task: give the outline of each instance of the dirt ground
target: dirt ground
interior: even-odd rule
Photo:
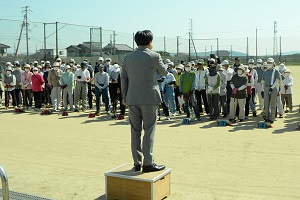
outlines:
[[[284,119],[278,119],[274,124],[274,128],[266,129],[258,129],[256,123],[262,117],[252,118],[235,126],[227,127],[218,127],[216,121],[209,121],[207,117],[202,117],[202,121],[186,125],[181,124],[183,115],[174,117],[169,121],[158,122],[154,148],[155,160],[157,164],[163,164],[172,169],[171,178],[171,186],[172,194],[169,200],[227,199],[256,200],[265,199],[292,200],[300,199],[300,131],[294,131],[298,125],[300,116],[298,109],[300,94],[300,75],[297,71],[298,66],[289,67],[294,78],[293,97],[294,111],[284,115]],[[124,163],[132,163],[130,147],[130,129],[127,118],[123,121],[113,120],[105,114],[95,118],[88,118],[89,112],[71,113],[66,118],[56,113],[45,117],[34,111],[18,114],[11,109],[7,111],[2,108],[0,110],[0,164],[8,174],[10,190],[55,199],[100,199],[105,199],[105,180],[104,173]]]

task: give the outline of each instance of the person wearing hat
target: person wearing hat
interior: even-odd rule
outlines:
[[[35,61],[33,62],[33,66],[32,71],[33,69],[33,68],[38,66],[39,62],[38,64],[38,61]]]
[[[201,120],[200,115],[197,104],[194,92],[196,88],[195,80],[196,76],[194,71],[191,70],[191,66],[190,64],[186,64],[185,67],[185,72],[181,75],[180,80],[179,90],[181,95],[183,95],[183,96],[185,103],[184,105],[185,111],[187,118],[190,118],[190,113],[189,109],[191,105],[192,106],[194,110],[195,115],[198,121],[200,121]]]
[[[12,74],[15,75],[16,79],[15,93],[16,99],[16,104],[17,106],[22,105],[22,90],[21,75],[23,72],[23,70],[22,70],[20,65],[18,61],[15,61],[14,64],[15,66],[15,70],[13,70]]]
[[[235,72],[237,72],[237,68],[240,66],[241,66],[240,60],[241,61],[239,57],[236,57],[235,60],[235,62],[232,67]]]
[[[232,93],[231,97],[230,106],[229,121],[235,121],[236,110],[237,104],[239,107],[239,114],[238,118],[241,123],[244,120],[245,116],[245,106],[247,95],[246,89],[248,80],[247,81],[247,76],[244,74],[245,70],[243,65],[241,65],[236,68],[237,73],[232,76],[231,83]]]
[[[234,71],[229,65],[229,61],[228,60],[224,60],[221,64],[224,69],[223,72],[225,73],[226,77],[226,99],[227,111],[227,115],[229,114],[230,110],[230,102],[232,93],[231,82],[232,77],[235,72]]]
[[[9,106],[9,95],[11,95],[13,100],[12,105],[16,108],[17,108],[16,99],[15,93],[16,79],[15,75],[12,74],[12,70],[11,66],[9,66],[5,68],[5,74],[2,79],[2,82],[5,88],[5,107],[8,108]]]
[[[50,85],[48,81],[48,78],[49,72],[51,68],[50,62],[48,61],[46,61],[45,64],[45,70],[43,76],[44,82],[45,80],[44,87],[45,85],[44,90],[44,101],[43,103],[48,106],[52,105],[51,104],[51,90]]]
[[[249,59],[248,64],[248,68],[250,72],[249,72],[252,76],[254,80],[254,83],[252,87],[252,92],[250,102],[251,100],[254,106],[255,106],[255,95],[256,91],[255,84],[258,80],[258,76],[257,72],[254,68],[254,59]]]
[[[205,81],[205,85],[207,88],[208,99],[210,118],[212,120],[216,120],[219,114],[219,100],[220,94],[221,78],[220,74],[217,72],[215,60],[211,59],[209,62],[209,69],[208,67],[209,72],[206,77]]]
[[[87,63],[84,61],[83,61],[80,66],[80,70],[79,68],[75,73],[75,82],[76,80],[74,95],[75,112],[78,112],[79,110],[79,104],[80,96],[82,99],[82,111],[86,111],[87,102],[88,86],[89,81],[90,83],[91,78],[90,73],[87,69]]]
[[[167,62],[168,68],[168,72],[172,73],[174,75],[176,73],[176,69],[174,69],[174,63],[173,62],[169,62],[168,64]]]
[[[207,68],[204,68],[203,64],[204,64],[203,60],[199,60],[196,65],[197,71],[195,71],[196,76],[195,81],[196,87],[195,94],[198,107],[200,113],[203,113],[202,103],[202,99],[204,105],[205,111],[208,115],[209,111],[209,106],[207,100],[207,96],[205,82],[206,77],[208,73],[208,72]]]
[[[226,73],[225,75],[224,70],[221,64],[218,64],[217,67],[217,72],[219,73],[221,81],[220,90],[220,98],[219,96],[220,105],[222,109],[223,114],[223,118],[226,118],[228,114],[227,106],[226,89],[227,84],[226,77]]]
[[[51,98],[52,106],[54,111],[59,111],[61,108],[61,106],[62,92],[60,80],[63,72],[60,69],[60,65],[58,62],[54,62],[52,66],[53,66],[53,69],[50,70],[48,76],[48,82],[51,88]]]
[[[182,97],[182,96],[180,97],[179,95],[179,91],[180,77],[184,69],[184,66],[182,64],[178,64],[180,65],[177,65],[175,69],[176,69],[176,73],[174,75],[176,82],[174,86],[175,100],[176,106],[176,110],[177,110],[180,115],[181,113],[181,106],[179,102],[178,98],[183,98]]]
[[[162,76],[158,74],[157,73],[157,78],[158,86],[160,91],[162,102],[161,101],[161,106],[163,110],[164,115],[166,116],[166,120],[170,120],[170,115],[169,110],[166,104],[166,102],[164,98],[164,89],[165,91],[164,84],[164,80],[166,77],[167,76]],[[159,121],[160,119],[161,114],[160,111],[160,106],[158,106],[157,115]]]
[[[111,58],[107,57],[106,59],[105,57],[104,71],[108,73],[110,76],[110,73],[112,69],[111,60],[112,62]]]
[[[102,62],[104,61],[103,57],[99,57],[97,63],[96,67],[95,65],[94,75],[98,72],[99,72],[100,65],[101,65],[105,64]]]
[[[281,96],[282,103],[283,107],[285,105],[290,108],[289,109],[288,111],[287,108],[285,112],[292,112],[293,105],[292,100],[292,91],[293,79],[290,75],[290,71],[289,69],[285,69],[283,73],[284,77],[285,77],[282,81],[280,92]]]
[[[36,67],[35,66],[33,70],[32,81],[32,90],[34,98],[35,105],[35,109],[40,109],[42,106],[42,98],[43,90],[42,85],[44,84],[44,80],[42,75],[38,72],[38,68]]]
[[[176,116],[177,114],[175,99],[174,85],[176,84],[176,80],[173,74],[173,73],[168,70],[168,72],[162,84],[163,84],[164,92],[164,97],[165,103],[168,109],[168,112],[171,112],[173,116]]]
[[[247,77],[248,80],[247,85],[247,95],[245,107],[245,118],[248,119],[249,113],[250,107],[252,112],[252,113],[255,118],[257,115],[255,105],[253,101],[252,100],[252,96],[253,92],[252,88],[254,85],[254,79],[248,66],[244,66],[245,70],[245,72],[244,72]]]
[[[63,101],[64,111],[67,111],[68,107],[68,99],[70,103],[70,111],[73,111],[73,98],[74,80],[74,74],[73,74],[70,66],[68,64],[65,69],[66,70],[62,75],[60,79],[60,82],[63,94]]]
[[[24,71],[21,75],[21,80],[22,86],[21,86],[23,90],[23,106],[27,108],[27,109],[31,109],[32,105],[32,83],[31,78],[33,74],[30,70],[31,68],[29,64],[25,64],[24,67]]]
[[[75,63],[75,61],[72,57],[69,62],[69,65],[71,68],[72,73],[74,74],[77,69]]]
[[[104,71],[104,65],[99,65],[99,71],[95,74],[94,79],[95,86],[96,100],[96,110],[95,115],[98,116],[100,115],[100,98],[102,95],[102,98],[105,104],[105,110],[107,114],[109,113],[109,109],[110,107],[109,102],[108,91],[109,81],[109,77],[108,73]]]
[[[254,96],[254,100],[256,95],[257,95],[259,104],[259,110],[262,110],[264,106],[263,96],[261,95],[262,89],[262,84],[261,82],[264,71],[262,65],[263,62],[262,59],[257,59],[257,63],[255,68],[254,69],[256,70],[257,74],[257,81],[254,83],[255,87],[255,94],[252,93],[252,95]]]
[[[92,85],[94,72],[91,62],[88,61],[88,59],[84,59],[83,63],[84,62],[88,63],[86,64],[87,68],[85,68],[89,71],[90,75],[90,79],[88,83],[87,81],[88,89],[88,95],[87,93],[88,103],[89,109],[92,109],[93,105],[93,100]]]
[[[279,71],[275,68],[275,63],[273,58],[268,58],[267,61],[267,69],[264,73],[262,78],[264,91],[264,113],[265,121],[268,122],[272,123],[275,121],[277,97],[278,91],[279,93],[278,84],[280,79],[280,75]]]
[[[112,69],[109,78],[109,91],[112,107],[112,113],[116,113],[117,109],[117,100],[118,92],[117,94],[118,83],[118,79],[120,75],[120,68],[118,64],[114,64],[112,67]]]

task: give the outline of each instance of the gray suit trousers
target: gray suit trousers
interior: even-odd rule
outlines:
[[[142,155],[144,156],[143,165],[151,165],[153,162],[153,146],[155,133],[156,123],[156,115],[157,105],[129,105],[129,119],[131,126],[131,146],[132,154],[135,165],[139,165],[142,164]],[[144,130],[144,134],[142,144],[141,143],[141,139],[142,127]]]
[[[273,89],[272,93],[269,93],[270,86],[264,86],[264,109],[265,115],[267,119],[268,120],[275,121],[276,107],[277,99],[277,95],[278,91],[276,87]]]

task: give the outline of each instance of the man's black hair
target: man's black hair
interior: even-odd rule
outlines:
[[[146,46],[150,44],[150,43],[153,39],[153,35],[151,31],[149,30],[145,30],[141,31],[138,31],[135,35],[135,41],[138,46]]]

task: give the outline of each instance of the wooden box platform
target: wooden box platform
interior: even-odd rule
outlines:
[[[104,173],[106,181],[106,196],[107,200],[161,200],[166,198],[170,196],[171,192],[170,179],[170,175],[171,169],[167,168],[164,170],[156,172],[144,173],[140,171],[136,172],[134,169],[133,164],[126,163],[122,165],[105,173]]]

